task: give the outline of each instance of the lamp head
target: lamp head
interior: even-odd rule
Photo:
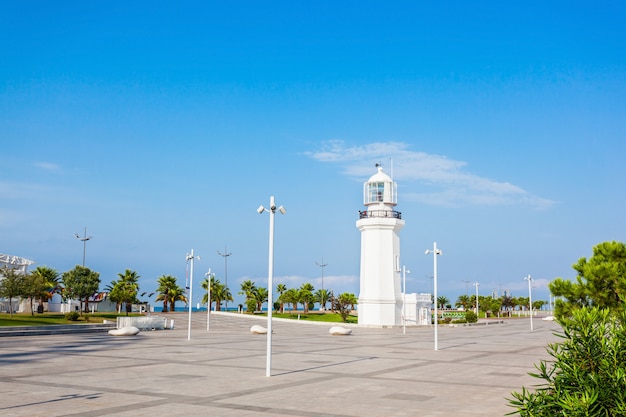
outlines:
[[[265,207],[262,205],[260,205],[257,209],[257,213],[260,214],[261,214],[265,211]]]
[[[431,251],[427,249],[425,252],[426,255],[428,255]]]
[[[285,213],[286,215],[286,209],[282,206],[281,205],[278,209],[280,213],[284,215]]]

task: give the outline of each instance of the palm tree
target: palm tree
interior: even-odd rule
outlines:
[[[214,276],[211,274],[210,286],[211,284],[210,291],[209,290],[209,281],[206,277],[201,283],[201,288],[202,288],[206,291],[202,298],[201,303],[202,304],[208,303],[208,304],[207,305],[208,310],[211,310],[212,306],[211,307],[212,302],[214,299],[213,292],[215,288],[215,284],[216,280]],[[208,302],[209,291],[210,292],[211,294],[211,303],[209,303]],[[219,283],[219,280],[217,280],[217,283]]]
[[[257,311],[262,311],[262,304],[267,301],[268,301],[268,291],[266,288],[262,287],[256,287],[252,295],[251,299],[254,299],[257,305]],[[272,306],[268,306],[268,309],[273,307]]]
[[[132,309],[132,304],[138,301],[137,296],[139,289],[138,281],[140,277],[136,271],[131,271],[130,269],[126,269],[124,273],[118,273],[119,281],[112,281],[112,290],[110,294],[110,300],[125,304],[126,316]]]
[[[343,293],[339,295],[342,296],[343,294],[343,299],[348,301],[348,302],[351,306],[351,310],[352,310],[356,309],[354,307],[357,303],[358,305],[358,298],[352,293]]]
[[[314,292],[314,286],[310,283],[303,283],[299,290],[299,302],[303,304],[304,313],[308,313],[309,309],[309,305],[314,299],[313,290]]]
[[[322,289],[318,290],[314,293],[315,301],[319,303],[320,305],[321,310],[325,310],[326,308],[326,304],[330,298],[331,294],[330,290],[325,289]]]
[[[279,295],[278,299],[280,303],[280,312],[284,314],[284,306],[283,295],[287,289],[287,288],[285,284],[279,283],[278,285],[277,283],[276,291],[277,291]]]
[[[168,296],[170,304],[170,311],[174,312],[175,310],[175,304],[178,300],[179,301],[187,303],[189,300],[185,297],[186,291],[182,288],[176,285],[176,287],[169,290]]]
[[[227,301],[234,302],[234,299],[230,290],[225,284],[223,284],[218,287],[219,286],[216,286],[215,291],[215,297],[214,299],[219,307],[218,310],[221,310],[221,303],[222,301],[229,302]]]
[[[115,311],[119,313],[121,309],[121,305],[114,292],[118,282],[117,280],[112,280],[111,283],[104,287],[104,291],[107,293],[110,300],[116,302],[116,304]]]
[[[60,278],[60,274],[53,268],[45,266],[38,266],[31,274],[34,281],[42,284],[41,287],[42,290],[39,295],[39,306],[38,311],[43,313],[43,303],[53,297],[53,294],[61,289]]]
[[[291,304],[292,307],[291,312],[292,310],[297,308],[297,304],[299,300],[298,291],[298,290],[297,290],[293,288],[286,290],[280,297],[280,301],[287,304]]]
[[[211,296],[211,305],[214,301],[216,304],[216,311],[221,311],[221,302],[224,301],[234,301],[234,300],[230,291],[227,287],[218,280],[211,276],[211,288],[210,292]],[[201,284],[203,289],[207,290],[208,281],[206,278]],[[206,303],[208,294],[205,294],[201,302]],[[209,304],[209,310],[211,307]]]
[[[163,301],[163,307],[162,312],[168,312],[168,306],[170,303],[170,291],[178,286],[176,282],[176,277],[169,275],[162,275],[157,281],[158,287],[156,291],[158,294],[155,301]]]
[[[446,296],[438,296],[437,299],[438,304],[439,308],[445,308],[446,304],[450,302],[449,301]]]
[[[250,280],[247,280],[241,283],[241,290],[238,294],[245,295],[245,300],[247,301],[252,298],[252,295],[256,287],[254,282]]]
[[[468,309],[467,308],[471,303],[471,301],[470,296],[466,295],[460,295],[457,300],[455,304],[456,307],[462,307],[464,311]]]

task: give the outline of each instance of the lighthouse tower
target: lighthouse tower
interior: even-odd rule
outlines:
[[[360,289],[358,304],[358,323],[363,325],[380,326],[392,326],[401,324],[402,302],[400,271],[400,245],[398,233],[404,225],[400,212],[393,210],[397,203],[397,186],[389,176],[383,172],[383,168],[377,165],[378,171],[364,185],[364,204],[366,209],[359,212],[359,220],[355,223],[361,234]]]

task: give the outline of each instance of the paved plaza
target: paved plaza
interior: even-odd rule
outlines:
[[[206,313],[193,313],[191,341],[187,340],[187,313],[170,313],[176,324],[175,330],[147,331],[131,337],[114,337],[104,333],[8,337],[0,338],[0,416],[68,416],[85,417],[108,416],[126,417],[147,416],[322,416],[331,417],[360,416],[501,416],[511,411],[506,400],[511,391],[531,386],[538,381],[527,375],[539,360],[547,358],[546,345],[559,339],[552,334],[561,328],[554,322],[535,319],[532,333],[528,319],[509,320],[502,324],[451,327],[439,326],[439,350],[434,352],[433,327],[408,327],[404,336],[401,328],[378,329],[354,327],[351,336],[330,336],[329,325],[274,321],[272,376],[266,377],[266,336],[249,334],[252,324],[265,325],[265,321],[235,314],[215,314],[211,315],[210,332],[206,332]]]

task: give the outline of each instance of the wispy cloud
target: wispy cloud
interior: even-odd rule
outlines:
[[[57,172],[61,170],[61,168],[58,164],[47,162],[36,162],[35,161],[34,166],[41,169],[52,172]]]
[[[420,183],[423,192],[403,192],[403,198],[426,204],[442,206],[477,205],[524,205],[538,209],[546,209],[553,205],[554,201],[537,196],[513,184],[481,177],[467,171],[467,162],[453,160],[444,156],[428,154],[411,150],[410,145],[402,142],[380,142],[354,146],[347,146],[341,139],[323,142],[319,150],[305,153],[310,157],[321,162],[334,163],[342,165],[342,174],[359,179],[367,178],[372,172],[371,162],[377,160],[385,164],[392,157],[393,165],[393,176],[395,180],[401,181],[410,186],[412,182]],[[385,170],[391,174],[390,166]]]

